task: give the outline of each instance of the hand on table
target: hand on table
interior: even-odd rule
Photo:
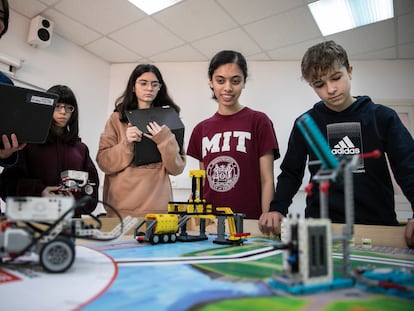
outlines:
[[[270,236],[276,236],[280,234],[281,230],[281,224],[283,217],[284,216],[280,213],[275,211],[273,212],[266,212],[261,215],[258,222],[259,230],[264,234]]]
[[[414,219],[409,219],[406,225],[405,232],[405,240],[408,248],[414,248]]]

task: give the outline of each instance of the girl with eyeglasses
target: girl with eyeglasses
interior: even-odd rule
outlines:
[[[26,148],[19,152],[19,158],[16,165],[5,169],[1,176],[1,196],[4,200],[7,196],[40,196],[73,195],[75,199],[79,199],[86,194],[79,192],[74,192],[62,191],[61,173],[68,170],[73,170],[87,172],[88,176],[93,188],[92,197],[94,198],[93,202],[85,206],[75,209],[75,217],[79,217],[83,214],[89,214],[96,209],[98,197],[99,179],[96,167],[90,157],[87,145],[82,142],[79,136],[79,130],[78,121],[79,117],[77,100],[73,92],[68,86],[62,85],[55,85],[48,90],[48,92],[57,94],[58,98],[47,140],[44,144],[27,144]]]
[[[103,193],[103,201],[117,209],[123,217],[127,216],[142,217],[149,213],[163,213],[167,211],[168,202],[172,200],[172,190],[169,175],[176,175],[181,174],[185,166],[185,153],[179,147],[174,134],[167,126],[151,122],[146,129],[139,129],[129,123],[125,113],[129,110],[144,109],[169,105],[179,113],[180,109],[169,96],[166,84],[158,68],[151,64],[139,64],[131,73],[126,87],[121,96],[116,100],[114,112],[110,116],[101,135],[96,160],[100,168],[105,174]],[[161,162],[138,166],[134,166],[134,152],[135,144],[139,145],[144,135],[155,143],[162,158]],[[107,210],[107,216],[113,216],[111,210]],[[148,130],[149,134],[143,134],[144,130]]]

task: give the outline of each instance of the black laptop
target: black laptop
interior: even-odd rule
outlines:
[[[10,137],[12,133],[16,133],[19,143],[33,143],[40,144],[46,141],[50,126],[52,121],[54,109],[58,95],[41,91],[0,83],[0,135],[6,134]],[[0,148],[3,148],[3,144],[0,138]]]
[[[125,112],[130,123],[138,128],[145,133],[147,133],[147,126],[149,122],[154,121],[160,125],[167,125],[174,134],[178,143],[180,150],[183,148],[184,136],[184,125],[176,111],[171,106],[167,106],[163,107],[155,107],[147,109],[140,109],[132,110]],[[161,155],[155,143],[151,140],[143,136],[142,142],[135,142],[135,148],[134,165],[139,166],[154,163],[161,162]]]

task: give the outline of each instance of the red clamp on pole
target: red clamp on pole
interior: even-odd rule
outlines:
[[[326,195],[328,195],[329,192],[330,182],[328,181],[325,182],[320,185],[320,190]]]
[[[359,157],[363,159],[366,158],[379,158],[381,156],[382,152],[376,149],[371,152],[360,154]]]
[[[312,195],[312,191],[313,185],[312,183],[309,183],[304,189],[308,196],[311,196]]]

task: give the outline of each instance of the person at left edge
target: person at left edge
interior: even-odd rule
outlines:
[[[82,142],[79,136],[79,129],[78,122],[79,116],[77,100],[73,92],[68,86],[62,85],[55,85],[46,92],[58,94],[58,98],[53,115],[52,124],[50,128],[46,143],[42,144],[28,144],[23,150],[19,151],[19,158],[16,165],[9,168],[5,168],[3,172],[0,176],[0,193],[3,200],[8,196],[40,196],[73,195],[76,200],[82,198],[85,194],[79,192],[62,193],[60,184],[61,182],[61,172],[68,170],[74,170],[88,172],[90,182],[93,184],[92,202],[84,206],[76,208],[74,217],[79,217],[83,214],[90,214],[96,207],[98,199],[99,179],[95,165],[90,157],[87,145]]]
[[[0,166],[4,167],[8,167],[14,165],[17,161],[17,151],[23,149],[27,144],[19,144],[16,135],[13,133],[11,136],[11,140],[9,140],[8,136],[0,132],[2,142],[4,147],[5,148],[0,149]],[[6,33],[8,29],[9,15],[9,5],[7,0],[0,0],[0,38]],[[0,71],[0,83],[10,84],[13,85],[12,80],[7,77],[4,73]]]

